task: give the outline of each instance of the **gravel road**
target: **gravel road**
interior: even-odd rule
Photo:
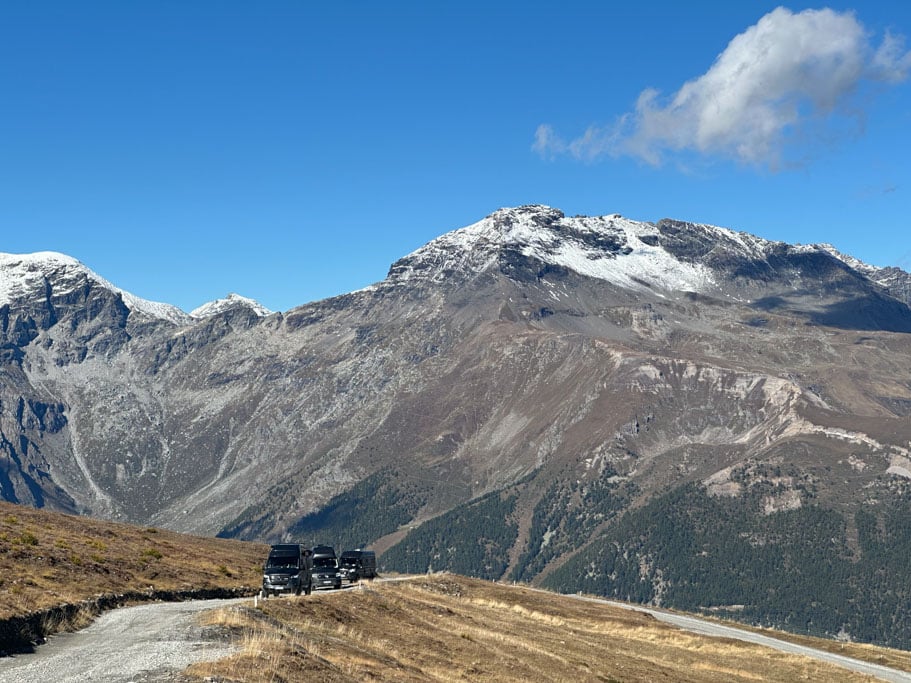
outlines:
[[[207,637],[206,630],[197,625],[195,616],[201,611],[243,601],[243,599],[231,599],[147,604],[119,609],[104,613],[89,627],[79,632],[55,635],[33,653],[0,658],[0,683],[88,682],[123,683],[153,683],[179,680],[179,672],[194,662],[218,659],[230,655],[232,650],[213,636]]]

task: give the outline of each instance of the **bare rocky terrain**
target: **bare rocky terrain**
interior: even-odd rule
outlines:
[[[829,533],[829,563],[846,585],[892,574],[890,553],[901,553],[905,539],[894,534],[905,514],[911,479],[911,275],[862,264],[827,245],[787,245],[720,228],[669,220],[649,225],[614,216],[571,218],[545,206],[500,210],[475,225],[447,234],[392,265],[386,280],[364,290],[270,315],[241,299],[198,318],[134,299],[70,260],[6,257],[0,320],[0,494],[6,500],[199,533],[260,540],[336,538],[343,545],[375,544],[390,565],[409,570],[449,567],[492,578],[504,576],[659,603],[676,600],[678,556],[744,557],[755,566],[757,553],[793,547],[798,527],[817,540]],[[703,512],[687,537],[669,540],[619,525],[642,521],[674,491],[694,491],[677,506]],[[726,547],[690,546],[713,514],[740,520]],[[741,599],[713,594],[692,607],[736,608]],[[832,629],[855,618],[833,604],[823,630]],[[482,547],[477,555],[449,551],[467,543]],[[814,527],[806,515],[832,514]],[[867,569],[862,558],[883,558]]]

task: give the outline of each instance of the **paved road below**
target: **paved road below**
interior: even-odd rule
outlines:
[[[759,633],[740,629],[710,621],[651,608],[606,600],[576,596],[580,599],[589,600],[622,608],[649,613],[659,620],[697,634],[735,639],[768,647],[785,652],[809,657],[893,683],[911,683],[911,673],[906,672],[782,640]]]
[[[202,611],[234,603],[241,600],[207,600],[183,602],[146,604],[114,610],[103,614],[89,627],[78,632],[53,636],[33,653],[0,658],[0,681],[12,683],[86,682],[125,683],[153,683],[178,680],[178,674],[193,662],[214,660],[230,655],[231,649],[214,638],[206,636],[206,630],[196,624],[196,615]]]

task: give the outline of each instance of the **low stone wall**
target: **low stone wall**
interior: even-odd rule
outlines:
[[[254,596],[257,588],[241,587],[237,588],[210,588],[200,589],[132,591],[115,594],[104,594],[76,603],[69,603],[15,617],[0,620],[0,656],[7,656],[13,653],[34,651],[35,646],[45,641],[46,637],[55,632],[65,631],[78,618],[87,614],[93,618],[105,611],[131,604],[156,601],[171,602],[200,599],[218,599]]]

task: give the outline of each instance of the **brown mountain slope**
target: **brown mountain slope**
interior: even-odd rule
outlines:
[[[410,572],[444,569],[696,609],[743,608],[739,613],[807,630],[911,647],[911,620],[906,617],[911,496],[911,322],[905,273],[862,265],[822,245],[789,245],[709,226],[673,221],[641,223],[618,216],[570,217],[546,206],[499,210],[474,225],[446,234],[392,265],[387,279],[363,290],[263,318],[237,308],[202,319],[163,319],[128,307],[122,295],[73,265],[32,263],[9,302],[0,303],[0,498],[185,531],[264,541],[284,538],[354,547],[376,542],[388,567]]]
[[[373,680],[378,681],[593,681],[719,683],[758,681],[867,681],[871,678],[830,665],[739,641],[695,635],[661,623],[649,615],[542,592],[444,574],[421,577],[397,583],[374,583],[359,590],[261,602],[259,608],[246,606],[224,609],[206,621],[230,629],[243,651],[218,663],[193,665],[188,672],[197,678],[247,682],[316,679],[323,681]],[[883,649],[846,646],[840,652],[908,667],[908,655]]]
[[[56,614],[53,608],[96,600],[101,596],[126,596],[125,600],[164,599],[218,592],[249,594],[261,584],[261,568],[267,547],[257,544],[186,535],[151,527],[139,527],[69,515],[0,502],[0,625],[15,617],[38,615],[36,637],[43,635],[42,629],[55,629],[55,622],[75,617],[80,624],[85,616],[91,617],[99,605],[86,604],[81,615],[78,611]],[[21,644],[19,635],[0,626],[0,651]],[[114,597],[101,603],[119,604],[124,600]],[[31,629],[34,625],[28,619],[24,624]]]

